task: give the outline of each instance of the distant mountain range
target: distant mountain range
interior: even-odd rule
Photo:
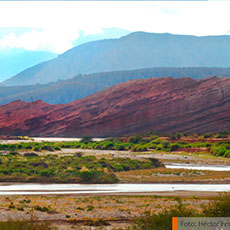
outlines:
[[[125,82],[130,80],[139,79],[144,79],[154,77],[166,77],[170,76],[175,78],[190,77],[196,79],[202,79],[211,76],[230,77],[230,69],[224,68],[167,68],[161,67],[163,68],[138,69],[140,70],[125,71],[109,72],[77,76],[75,78],[68,80],[62,80],[55,82],[41,85],[41,84],[32,85],[24,86],[18,86],[0,87],[0,104],[5,104],[10,102],[16,100],[20,99],[27,102],[31,102],[37,100],[42,100],[45,102],[54,104],[63,103],[68,103],[105,89],[118,83]]]
[[[209,132],[230,131],[230,78],[220,78],[214,77],[202,80],[196,80],[189,78],[174,79],[169,77],[167,78],[154,78],[138,80],[133,80],[125,83],[121,83],[106,90],[97,93],[76,101],[63,105],[52,105],[39,101],[29,103],[19,100],[0,107],[0,134],[11,135],[48,136],[79,137],[87,135],[98,137],[107,137],[153,131],[166,132],[184,132],[191,133],[196,132],[200,133]]]
[[[13,49],[8,48],[10,49],[0,49],[0,67],[1,65],[0,72],[0,82],[2,79],[2,81],[13,76],[18,73],[29,67],[31,67],[38,63],[46,61],[54,58],[58,55],[57,54],[49,52],[43,51],[31,51],[20,48],[11,48]]]
[[[184,35],[161,34],[140,32],[135,32],[117,39],[108,39],[91,42],[80,45],[73,48],[51,60],[37,65],[27,69],[13,77],[5,81],[4,84],[9,85],[29,85],[38,83],[42,84],[54,81],[60,79],[64,80],[72,78],[79,74],[87,74],[101,72],[131,70],[142,68],[163,67],[230,67],[229,61],[230,59],[230,36],[208,36],[200,37]]]
[[[112,27],[114,28],[102,28],[102,30],[96,34],[88,34],[83,31],[80,31],[79,33],[79,37],[74,41],[73,45],[76,46],[89,42],[95,41],[97,40],[108,39],[115,38],[119,38],[123,36],[127,35],[131,33],[132,32],[121,28]]]

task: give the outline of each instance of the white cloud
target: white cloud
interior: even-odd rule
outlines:
[[[7,34],[0,39],[0,47],[21,47],[32,50],[47,50],[61,53],[72,47],[73,41],[77,39],[80,30],[84,30],[86,35],[100,33],[101,28],[119,27],[131,31],[166,32],[180,34],[211,35],[228,34],[230,17],[229,12],[230,2],[211,1],[205,2],[127,2],[120,1],[118,2],[107,2],[103,1],[97,2],[59,2],[31,2],[0,2],[0,30],[7,27],[18,28],[35,28],[19,35],[12,32]]]
[[[72,43],[77,35],[73,36],[69,36],[71,35],[66,33],[64,35],[60,36],[60,32],[58,31],[53,30],[49,29],[50,30],[45,30],[41,31],[33,30],[30,32],[23,33],[23,34],[18,36],[13,33],[12,32],[4,36],[0,41],[0,47],[5,48],[15,47],[16,48],[23,48],[29,50],[45,50],[59,53],[63,52],[68,49],[72,48]],[[70,40],[69,37],[73,37]]]

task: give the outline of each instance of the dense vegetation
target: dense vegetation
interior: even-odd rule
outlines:
[[[216,156],[230,157],[230,135],[225,132],[214,134],[206,133],[201,136],[195,134],[191,136],[187,136],[181,133],[177,133],[168,135],[151,134],[130,136],[117,138],[109,138],[102,141],[93,141],[91,137],[83,137],[81,141],[65,142],[42,142],[38,143],[34,142],[23,142],[16,144],[0,144],[0,151],[10,151],[11,153],[22,150],[39,152],[42,151],[55,151],[67,148],[86,149],[109,150],[130,150],[135,152],[152,151],[158,151],[171,152],[180,150],[180,151],[196,149],[208,152]]]
[[[216,145],[213,145],[210,150],[212,154],[213,153],[216,156],[220,156],[228,158],[230,157],[230,141],[225,142],[223,141],[216,143]]]
[[[4,156],[4,155],[0,157],[0,181],[41,182],[52,182],[95,183],[116,183],[118,180],[114,172],[125,171],[140,169],[150,169],[160,165],[159,164],[158,160],[154,159],[143,161],[126,158],[121,158],[107,159],[103,158],[99,159],[93,156],[81,156],[81,154],[77,154],[74,156],[62,156],[60,157],[56,155],[40,156],[36,154],[27,153],[23,156],[12,152],[11,154]]]
[[[134,221],[136,223],[127,230],[171,230],[172,228],[172,217],[230,217],[230,195],[228,194],[224,194],[213,202],[203,206],[202,210],[200,211],[194,209],[181,203],[180,199],[178,200],[178,204],[167,209],[163,209],[160,213],[157,214],[153,214],[147,213],[143,216]]]

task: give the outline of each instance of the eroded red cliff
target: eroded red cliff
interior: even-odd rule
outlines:
[[[21,101],[16,101],[0,107],[0,134],[9,135],[53,136],[69,136],[78,137],[86,135],[97,136],[112,136],[150,131],[173,132],[216,132],[225,130],[230,132],[230,79],[213,77],[203,80],[194,80],[190,78],[175,79],[170,78],[154,78],[142,80],[135,80],[117,85],[108,89],[65,105],[50,105],[40,101],[29,103]]]

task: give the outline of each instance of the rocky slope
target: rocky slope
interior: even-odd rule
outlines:
[[[86,135],[98,136],[112,136],[150,131],[173,132],[179,131],[184,132],[207,132],[230,131],[230,79],[213,77],[202,80],[196,80],[189,78],[174,79],[170,77],[166,78],[153,78],[141,80],[135,80],[119,84],[108,89],[65,105],[50,105],[40,101],[29,103],[18,101],[0,107],[0,134],[16,135],[45,136],[61,136],[78,137]]]
[[[27,85],[39,83],[42,84],[58,80],[59,79],[64,80],[72,78],[79,74],[87,74],[101,72],[131,70],[141,68],[166,67],[229,67],[230,51],[230,36],[206,36],[202,37],[183,35],[163,34],[139,32],[135,32],[117,39],[108,39],[91,42],[80,45],[73,48],[60,55],[56,58],[27,69],[13,77],[3,83],[9,85]]]

